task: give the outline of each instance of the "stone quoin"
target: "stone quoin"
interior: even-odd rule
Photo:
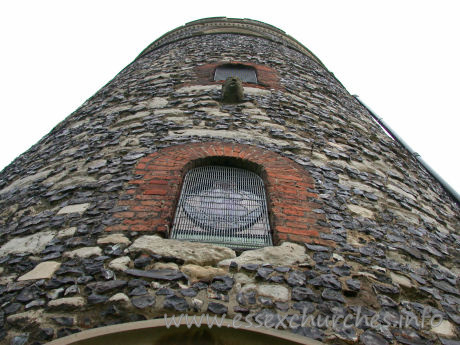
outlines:
[[[460,319],[459,263],[460,259],[460,205],[411,153],[386,133],[373,118],[369,110],[353,97],[312,52],[281,30],[259,21],[219,17],[193,21],[158,38],[104,87],[0,173],[0,343],[5,344],[86,344],[90,343],[159,344],[206,341],[217,344],[257,344],[412,344],[459,345]],[[285,330],[250,328],[246,332],[230,327],[221,330],[165,329],[164,315],[223,315],[229,320],[246,317],[255,324],[269,320],[287,321],[302,317],[304,311],[314,319],[350,316],[350,327],[312,323]],[[222,166],[248,170],[263,181],[263,190],[257,195],[241,181],[193,181],[185,207],[179,199],[187,175],[194,167]],[[233,248],[206,239],[209,233],[238,238],[256,238],[264,203],[272,246]],[[222,97],[223,80],[217,80],[215,72],[219,66],[248,80],[240,80],[243,91],[226,103]],[[182,206],[190,241],[171,238],[175,217]],[[374,321],[372,325],[356,322],[367,318]]]

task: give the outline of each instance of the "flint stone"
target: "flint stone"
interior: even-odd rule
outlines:
[[[58,324],[64,326],[73,326],[75,321],[74,318],[68,317],[51,317],[51,319],[55,321]]]
[[[281,285],[270,284],[270,285],[266,284],[268,285],[258,285],[257,287],[257,291],[260,296],[270,297],[271,298],[276,301],[286,302],[289,301],[289,290],[285,287]]]
[[[288,311],[289,307],[289,303],[283,302],[275,302],[275,305],[276,309],[280,310],[280,311],[284,312]]]
[[[148,256],[141,256],[143,257],[136,258],[133,263],[135,268],[141,269],[142,268],[143,268],[152,262],[152,258]]]
[[[65,296],[72,294],[75,294],[80,292],[79,287],[78,289],[78,285],[73,285],[69,287],[65,290],[64,295]]]
[[[108,299],[108,297],[103,295],[100,295],[93,293],[90,295],[89,295],[87,299],[90,304],[97,304],[106,302]]]
[[[377,295],[377,299],[380,305],[384,307],[396,307],[399,305],[394,300],[389,297],[385,295]]]
[[[127,281],[123,280],[110,280],[112,281],[100,282],[94,282],[87,284],[87,287],[93,291],[93,292],[100,293],[104,293],[110,291],[114,289],[120,289],[124,288],[127,284]]]
[[[156,295],[160,295],[169,296],[175,295],[175,291],[167,287],[162,287],[164,288],[161,288],[156,291]]]
[[[392,333],[396,340],[400,343],[406,345],[426,345],[430,344],[429,342],[425,342],[415,331],[408,329],[397,329],[392,329]],[[414,313],[414,317],[416,320],[416,316]]]
[[[25,305],[25,310],[36,307],[40,307],[46,304],[45,299],[39,299],[32,301]]]
[[[318,301],[319,296],[315,294],[310,288],[302,287],[294,287],[292,290],[292,299],[298,301],[308,300],[315,301],[313,302]]]
[[[336,336],[340,339],[344,340],[347,344],[350,343],[355,343],[358,341],[358,337],[355,330],[356,329],[344,327],[342,325],[342,329],[336,333]]]
[[[290,272],[286,281],[291,286],[301,286],[305,284],[306,282],[306,277],[304,273],[302,272],[297,271],[293,271],[291,272]]]
[[[219,303],[214,302],[210,302],[208,305],[208,311],[209,311],[215,314],[221,315],[227,313],[227,306],[224,305]]]
[[[262,267],[257,270],[256,278],[263,280],[268,280],[268,279],[270,275],[274,270],[271,268],[266,267]]]
[[[279,272],[280,273],[286,273],[290,271],[291,269],[290,267],[280,266],[279,267],[275,267],[275,271]]]
[[[223,293],[229,291],[232,287],[234,283],[234,279],[230,277],[226,276],[219,276],[214,278],[212,284],[209,286],[214,290]]]
[[[54,273],[58,270],[61,265],[61,263],[53,261],[47,261],[49,262],[44,262],[40,263],[32,270],[22,276],[18,278],[18,281],[33,280],[44,279],[48,279],[52,277]]]
[[[131,287],[147,286],[150,284],[146,281],[142,279],[138,279],[134,278],[135,279],[131,279],[128,283],[128,287],[133,288]]]
[[[61,209],[56,215],[73,213],[78,213],[82,214],[84,212],[89,208],[90,204],[91,203],[85,203],[81,204],[78,204],[66,206]]]
[[[274,328],[279,322],[283,320],[283,317],[275,312],[276,311],[266,308],[264,308],[253,316],[254,320],[258,323],[262,323],[265,327]]]
[[[54,334],[54,329],[52,328],[40,328],[38,331],[37,335],[37,339],[39,340],[43,340],[45,341],[50,340],[53,338]]]
[[[29,338],[29,334],[21,334],[23,335],[14,336],[11,341],[10,344],[11,345],[25,345],[27,342]]]
[[[42,231],[29,236],[13,238],[8,242],[3,245],[0,249],[0,258],[11,254],[30,253],[35,254],[42,252],[49,243],[55,236],[55,232],[51,231]]]
[[[460,291],[449,284],[443,281],[437,281],[433,280],[432,283],[433,285],[439,289],[452,294],[459,295],[460,295]]]
[[[275,283],[277,284],[284,283],[285,281],[284,277],[280,275],[275,275],[269,278],[269,282]]]
[[[80,248],[72,251],[66,252],[64,253],[64,257],[68,257],[73,258],[77,257],[82,258],[88,258],[92,256],[99,256],[103,253],[102,252],[101,248],[97,247],[87,247],[83,248]]]
[[[189,288],[185,288],[187,289],[181,289],[179,293],[185,297],[195,297],[197,295],[197,291],[195,289]]]
[[[80,284],[85,284],[89,282],[90,281],[91,281],[95,279],[91,276],[85,275],[86,276],[81,276],[77,278],[77,283]]]
[[[324,274],[308,281],[308,283],[315,286],[319,286],[340,290],[341,288],[341,283],[337,280],[335,275],[331,274]]]
[[[84,298],[82,297],[65,297],[67,298],[62,298],[54,300],[49,301],[48,306],[51,307],[57,307],[55,308],[62,307],[75,308],[82,307],[86,304]]]
[[[211,281],[214,277],[219,276],[225,275],[227,273],[224,269],[211,267],[212,266],[206,266],[204,267],[192,264],[188,264],[181,267],[181,271],[187,275],[190,278],[191,282],[203,281],[207,282]]]
[[[4,314],[6,315],[13,314],[20,310],[22,306],[22,304],[18,303],[11,303],[4,307],[3,308]]]
[[[346,284],[349,290],[355,292],[360,290],[361,288],[361,282],[358,280],[348,279],[347,281],[346,279]]]
[[[106,236],[97,240],[97,244],[99,245],[108,244],[123,244],[127,245],[131,244],[131,242],[127,237],[122,234],[113,234]]]
[[[290,266],[301,263],[305,264],[314,265],[314,262],[306,252],[305,246],[288,242],[283,242],[280,246],[276,246],[244,251],[240,256],[232,260],[227,259],[219,262],[218,266],[229,266],[232,261],[234,261],[240,266],[247,264],[270,264],[274,266]]]
[[[185,279],[186,277],[182,272],[175,270],[149,270],[149,271],[134,269],[129,269],[125,271],[126,274],[141,277],[160,280],[172,281],[176,280]]]
[[[264,297],[260,295],[258,299],[260,304],[267,307],[273,307],[274,305],[274,304],[271,298]]]
[[[184,298],[176,296],[168,296],[165,300],[163,305],[165,309],[168,309],[182,312],[187,310],[188,306],[187,302]]]
[[[399,294],[399,288],[395,286],[391,285],[392,286],[387,285],[377,284],[373,284],[374,289],[378,292],[385,294]]]
[[[130,291],[129,295],[132,296],[139,296],[146,295],[148,292],[145,286],[139,286]]]
[[[369,330],[366,331],[360,335],[359,339],[362,344],[366,345],[389,345],[389,343],[381,336]]]
[[[328,288],[325,288],[322,293],[322,297],[326,300],[330,300],[337,301],[343,303],[345,303],[345,300],[341,293],[339,291]]]
[[[424,286],[419,288],[419,290],[420,290],[432,295],[432,296],[438,300],[442,300],[442,296],[440,294],[438,289],[434,288],[430,288]]]
[[[324,332],[319,329],[320,328],[312,327],[297,327],[291,330],[291,332],[296,334],[313,339],[321,341],[324,337]],[[302,320],[300,319],[297,324],[300,324]]]
[[[318,245],[305,244],[306,248],[313,251],[318,252],[328,252],[332,250],[329,247]]]
[[[151,306],[154,305],[155,301],[155,297],[150,295],[143,295],[145,296],[140,296],[132,298],[131,301],[132,303],[136,308],[143,309]]]
[[[65,242],[67,246],[67,247],[71,248],[76,247],[83,247],[81,246],[87,247],[94,246],[96,242],[95,241],[95,240],[89,237],[85,236],[79,236],[77,237],[73,237],[66,240]]]
[[[54,300],[60,297],[64,294],[64,288],[56,288],[58,289],[54,289],[48,292],[46,295],[48,299]]]
[[[81,331],[80,329],[76,328],[71,328],[66,327],[59,329],[56,334],[57,338],[59,338],[71,335],[75,333],[77,333]]]
[[[453,321],[458,325],[460,325],[460,315],[455,313],[448,310],[448,307],[445,306],[445,309],[447,314],[452,321]]]
[[[337,274],[337,275],[342,277],[343,276],[348,276],[350,275],[350,271],[351,267],[345,264],[346,265],[336,266],[332,269],[332,273]]]
[[[298,310],[302,315],[306,315],[307,316],[312,314],[315,310],[315,306],[313,303],[305,301],[301,301],[299,302],[295,302],[292,307],[294,309]]]
[[[252,272],[257,270],[259,266],[258,264],[245,264],[241,265],[241,268],[247,271]],[[238,266],[239,265],[235,262],[233,260],[230,264],[230,265],[235,264]]]
[[[33,284],[32,286],[26,287],[16,296],[16,301],[22,303],[29,302],[35,298],[37,298],[39,295],[39,290]]]
[[[150,236],[146,235],[136,239],[132,245],[128,249],[129,252],[145,252],[165,256],[170,256],[181,259],[187,264],[195,264],[204,266],[209,265],[214,265],[223,260],[228,259],[235,258],[236,255],[234,251],[228,248],[210,244],[184,241],[169,239],[164,239],[156,235]]]
[[[103,268],[100,273],[101,273],[101,275],[104,279],[109,280],[113,279],[115,275],[115,273],[111,270]]]
[[[229,271],[232,272],[237,272],[238,270],[238,264],[235,262],[231,262],[229,266]]]

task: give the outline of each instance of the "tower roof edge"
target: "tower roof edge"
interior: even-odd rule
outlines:
[[[312,53],[309,49],[292,37],[287,34],[282,30],[264,22],[245,18],[210,17],[189,22],[168,32],[157,39],[141,52],[137,58],[141,57],[155,49],[164,45],[183,39],[199,35],[230,33],[260,37],[274,41],[298,51],[312,58],[323,67],[325,67],[321,60]]]

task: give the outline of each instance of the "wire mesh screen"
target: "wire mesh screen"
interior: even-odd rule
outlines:
[[[214,79],[216,81],[220,81],[225,80],[229,77],[238,77],[242,82],[253,83],[257,83],[257,78],[256,73],[254,68],[245,66],[235,65],[223,65],[225,66],[220,66],[216,68]]]
[[[235,249],[259,248],[272,245],[264,186],[262,179],[252,172],[238,168],[222,166],[205,166],[190,170],[185,177],[172,228],[171,238],[211,243],[222,245]]]

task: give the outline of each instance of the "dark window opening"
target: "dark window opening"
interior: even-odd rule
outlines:
[[[272,245],[267,207],[266,196],[263,180],[256,174],[247,170],[234,167],[215,165],[198,167],[190,170],[185,177],[175,216],[170,238],[211,243],[222,245],[235,249],[247,249],[258,248]]]
[[[238,77],[242,82],[251,83],[257,83],[257,79],[256,70],[252,67],[239,64],[226,64],[216,68],[214,78],[215,81],[225,81],[229,77]]]

